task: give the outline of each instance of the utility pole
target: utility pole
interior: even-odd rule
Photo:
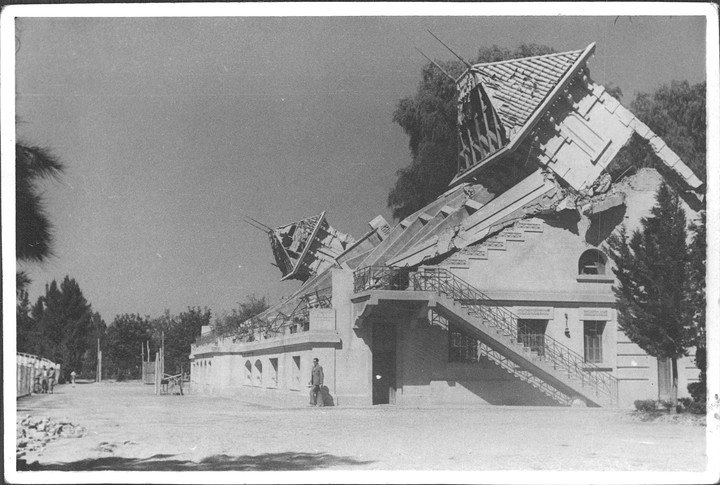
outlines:
[[[164,364],[164,331],[161,331],[161,353],[160,357],[161,363],[161,379],[164,378],[164,369],[165,371]]]
[[[101,383],[102,381],[102,352],[100,346],[100,338],[98,338],[97,341],[97,361],[96,378],[96,382]]]

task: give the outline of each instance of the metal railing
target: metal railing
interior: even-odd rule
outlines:
[[[354,271],[354,292],[357,293],[368,290],[375,289],[404,290],[408,288],[410,272],[408,268],[393,268],[385,266],[368,266]]]
[[[518,317],[482,292],[444,268],[425,268],[411,273],[408,268],[366,267],[355,271],[355,292],[373,289],[419,291],[430,291],[447,296],[467,309],[468,313],[480,319],[483,324],[494,327],[507,337],[517,341],[520,335],[535,333],[533,328],[518,321]],[[604,369],[593,363],[587,362],[583,356],[549,336],[543,336],[541,346],[536,347],[537,353],[555,369],[567,374],[568,379],[578,379],[582,387],[588,387],[594,390],[597,396],[603,395],[608,397],[615,403],[617,402],[618,386],[617,379]]]
[[[217,334],[214,330],[197,338],[193,345],[197,347],[214,343],[223,338],[231,338],[233,342],[252,342],[258,340],[271,338],[285,333],[286,327],[291,334],[309,331],[309,317],[311,309],[320,308],[332,308],[332,287],[328,287],[309,292],[295,298],[296,303],[294,308],[287,314],[279,310],[271,311],[255,316],[241,323],[239,327],[230,332]]]
[[[539,356],[543,356],[545,343],[544,342],[545,338],[545,334],[528,334],[520,333],[518,336],[518,340],[522,343],[524,347],[528,347],[531,351],[535,351]]]
[[[473,352],[473,357],[467,361],[475,362],[483,358],[488,360],[519,379],[531,385],[550,398],[563,405],[570,405],[572,402],[572,398],[530,372],[523,369],[512,360],[497,351],[481,341],[475,340],[476,345]],[[431,324],[437,325],[451,332],[460,331],[457,329],[453,329],[453,325],[444,317],[433,310],[430,313]]]
[[[486,358],[521,380],[531,385],[560,404],[569,405],[572,403],[572,398],[531,373],[522,369],[517,367],[512,361],[481,341],[478,349],[479,355]]]

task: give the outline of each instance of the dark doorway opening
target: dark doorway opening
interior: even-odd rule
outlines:
[[[373,398],[373,404],[395,404],[396,379],[396,367],[397,329],[395,324],[378,322],[374,324],[372,342],[372,360]]]

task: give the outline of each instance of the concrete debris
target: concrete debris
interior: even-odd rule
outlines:
[[[56,421],[48,417],[42,418],[34,418],[30,415],[26,415],[25,417],[16,423],[16,458],[22,458],[29,453],[38,453],[50,442],[62,438],[80,438],[86,434],[86,429],[82,426],[71,423],[66,417]]]
[[[603,171],[599,177],[594,181],[590,188],[590,194],[593,195],[601,194],[607,192],[610,188],[612,184],[612,178],[609,173]]]
[[[616,192],[600,200],[593,201],[583,207],[582,211],[584,215],[589,216],[600,213],[621,205],[625,203],[626,194],[622,192]]]

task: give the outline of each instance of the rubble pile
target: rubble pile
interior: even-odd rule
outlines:
[[[23,458],[29,453],[39,452],[43,448],[50,442],[62,438],[78,438],[85,435],[86,429],[82,426],[71,423],[67,418],[63,418],[57,421],[52,420],[48,417],[42,418],[34,418],[30,415],[26,415],[23,419],[17,422],[16,443],[16,458]]]

